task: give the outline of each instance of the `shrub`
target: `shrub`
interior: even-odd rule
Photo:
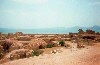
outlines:
[[[38,56],[43,53],[43,51],[38,49],[32,51],[32,56]]]
[[[10,47],[13,43],[14,42],[10,42],[4,41],[5,42],[0,42],[0,50],[4,51],[5,52],[9,52]]]
[[[62,46],[64,46],[65,45],[65,41],[62,40],[58,43]]]
[[[39,49],[44,49],[46,47],[42,45],[41,46],[40,44]]]
[[[47,48],[51,48],[55,45],[51,44],[47,44],[46,48],[47,46]]]
[[[7,43],[3,43],[5,44],[2,44],[4,52],[8,52],[10,47],[11,46]]]

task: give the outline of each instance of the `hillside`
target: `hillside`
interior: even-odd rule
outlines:
[[[85,48],[81,49],[76,49],[74,48],[71,52],[71,49],[63,49],[62,48],[63,52],[54,54],[49,54],[47,55],[48,54],[41,55],[38,57],[33,57],[22,59],[17,60],[8,62],[3,64],[4,65],[100,65],[100,59],[99,61],[100,57],[100,51],[99,53],[100,45],[100,44],[97,44],[97,45],[89,47],[89,46]]]

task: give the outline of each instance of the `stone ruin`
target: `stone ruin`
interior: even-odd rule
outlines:
[[[86,32],[88,34],[95,34],[95,31],[89,30],[91,29],[87,29]]]
[[[78,33],[80,34],[84,34],[84,31],[81,29],[77,30],[80,31]]]

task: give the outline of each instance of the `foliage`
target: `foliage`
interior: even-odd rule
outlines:
[[[41,45],[40,44],[39,49],[45,49],[45,46]]]
[[[51,48],[55,45],[51,44],[47,44],[46,48],[47,46],[47,48]]]
[[[43,53],[43,51],[38,49],[32,51],[32,56],[38,56]]]
[[[64,46],[65,45],[65,41],[62,40],[58,43],[62,46]]]

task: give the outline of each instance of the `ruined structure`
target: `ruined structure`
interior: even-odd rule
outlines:
[[[81,29],[77,30],[80,31],[78,33],[80,34],[84,34],[84,31]]]
[[[17,39],[19,41],[30,41],[32,39],[28,36],[18,36]]]
[[[16,32],[15,35],[18,36],[22,36],[24,34],[21,32]]]
[[[12,33],[8,33],[7,38],[14,38],[14,34]]]
[[[87,29],[86,32],[88,34],[95,34],[95,31],[89,30],[91,29]]]

